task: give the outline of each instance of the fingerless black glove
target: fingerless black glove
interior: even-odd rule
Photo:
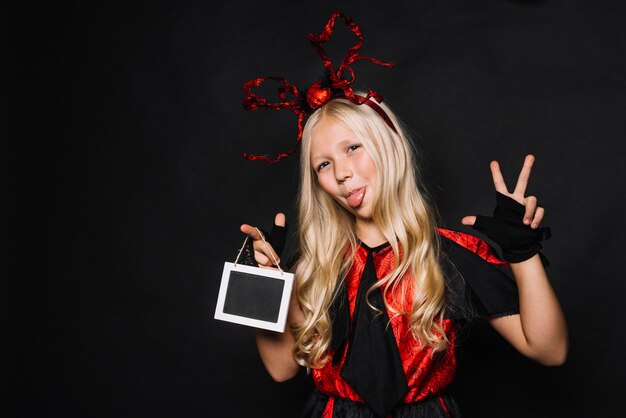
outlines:
[[[269,244],[271,245],[280,259],[281,254],[284,249],[285,245],[287,230],[287,225],[284,227],[276,225],[273,226],[271,234],[267,234],[263,229],[259,229]],[[254,257],[254,252],[255,252],[252,239],[247,239],[239,260],[239,264],[257,267],[259,266]]]
[[[271,232],[269,236],[266,236],[267,241],[268,241],[278,256],[280,258],[285,247],[288,225],[282,226],[276,225],[274,224]]]
[[[266,240],[272,247],[279,258],[280,258],[285,246],[288,227],[287,223],[284,227],[274,224],[272,227],[271,233],[267,233],[266,230],[259,228]]]
[[[522,224],[525,211],[525,207],[513,199],[508,197],[496,191],[496,206],[492,217],[478,215],[475,223],[472,228],[481,232],[500,246],[503,257],[507,262],[516,263],[526,260],[539,253],[544,265],[549,265],[548,260],[538,251],[542,248],[541,241],[551,238],[551,232],[549,227],[533,229],[528,225]]]

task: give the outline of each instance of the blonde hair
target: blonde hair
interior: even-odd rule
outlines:
[[[400,294],[403,300],[394,302],[392,307],[384,297],[386,307],[395,315],[407,315],[411,333],[420,344],[430,346],[434,352],[446,349],[448,342],[441,324],[445,307],[445,284],[438,260],[439,244],[433,210],[418,183],[418,172],[412,147],[397,118],[385,104],[380,104],[398,130],[396,134],[373,109],[366,105],[356,105],[345,99],[333,99],[311,115],[304,129],[301,151],[301,182],[299,202],[299,237],[301,253],[296,269],[296,295],[304,314],[304,321],[294,327],[296,340],[294,355],[299,364],[309,367],[319,367],[326,361],[332,333],[330,307],[351,265],[358,243],[355,233],[355,217],[338,203],[320,187],[311,164],[311,138],[315,125],[328,118],[343,122],[359,139],[375,165],[377,172],[385,174],[376,176],[376,190],[380,191],[373,201],[372,218],[392,247],[397,262],[391,273],[377,282],[369,291],[382,287],[384,293]],[[405,311],[407,297],[413,297],[410,312]],[[411,277],[413,286],[404,286],[403,277]],[[407,289],[412,289],[412,295],[407,295]]]

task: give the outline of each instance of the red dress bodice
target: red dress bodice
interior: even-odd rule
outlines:
[[[456,363],[454,343],[457,331],[455,322],[450,319],[444,319],[443,327],[450,342],[449,348],[443,352],[437,353],[433,356],[432,349],[427,346],[421,346],[414,338],[408,327],[408,319],[406,315],[396,315],[388,310],[391,325],[398,347],[409,390],[404,397],[402,402],[409,403],[416,402],[443,392],[452,381],[455,375]],[[311,370],[313,379],[318,390],[330,396],[338,396],[361,402],[361,398],[340,375],[350,341],[343,348],[343,354],[341,360],[334,366],[330,360],[321,368]],[[346,277],[346,288],[348,296],[350,315],[351,319],[354,313],[358,287],[367,257],[368,250],[361,245],[356,252],[353,264]],[[390,273],[394,266],[395,258],[391,247],[387,245],[383,248],[375,249],[372,254],[377,275],[379,279]],[[408,275],[402,279],[402,285],[407,287],[407,294],[411,294],[412,283]],[[401,298],[394,298],[394,294],[388,294],[387,299],[391,306]],[[411,300],[407,300],[404,307],[396,307],[406,312],[411,310]],[[332,406],[330,401],[327,410],[323,416],[332,417]],[[398,288],[396,296],[402,291]]]
[[[459,326],[456,320],[446,318],[442,322],[443,328],[450,344],[445,351],[433,354],[431,347],[421,345],[410,332],[407,315],[398,315],[388,309],[391,327],[397,344],[408,386],[408,390],[402,400],[403,403],[413,403],[442,394],[454,379],[456,368],[455,344]],[[357,248],[352,266],[346,277],[345,282],[349,305],[350,318],[353,318],[359,284],[367,259],[368,251],[372,252],[377,279],[383,278],[391,272],[395,264],[395,256],[389,244],[372,249],[362,245]],[[350,341],[341,348],[343,352],[340,361],[335,364],[330,360],[333,356],[333,352],[328,352],[329,360],[320,368],[312,369],[312,376],[317,390],[329,396],[329,401],[322,416],[332,418],[334,397],[342,397],[358,402],[364,402],[361,398],[340,375],[343,366]],[[494,256],[487,244],[478,238],[460,232],[440,229],[440,234],[473,252],[492,264],[501,265],[507,264]],[[399,287],[395,292],[389,292],[386,296],[388,303],[399,311],[410,312],[412,301],[410,297],[406,298],[403,306],[397,306],[398,301],[402,300],[401,293],[403,289]],[[413,282],[408,272],[401,282],[407,295],[412,295]]]

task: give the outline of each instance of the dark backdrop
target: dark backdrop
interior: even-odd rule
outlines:
[[[281,75],[303,87],[321,74],[321,63],[303,36],[319,32],[335,7],[354,17],[366,33],[365,54],[397,63],[391,70],[368,63],[357,64],[357,86],[379,90],[411,129],[421,152],[425,178],[446,226],[457,229],[462,215],[489,212],[494,202],[488,162],[498,158],[511,185],[526,152],[538,157],[529,188],[547,209],[546,223],[555,235],[544,247],[552,263],[549,273],[567,315],[571,336],[570,357],[562,368],[544,368],[519,355],[488,327],[476,326],[464,353],[454,391],[467,417],[571,417],[606,416],[618,406],[626,382],[623,331],[624,272],[622,251],[626,89],[625,5],[612,1],[563,1],[251,2],[233,0],[216,5],[199,1],[112,4],[108,2],[64,2],[54,5],[25,5],[19,10],[2,6],[9,77],[4,78],[3,131],[4,231],[10,245],[4,273],[7,331],[3,344],[3,407],[10,417],[199,417],[296,416],[312,385],[304,373],[284,384],[272,383],[258,358],[251,329],[213,320],[222,262],[232,260],[243,238],[237,227],[244,221],[268,227],[275,211],[284,210],[294,226],[297,185],[297,157],[276,166],[242,160],[241,152],[274,153],[291,147],[295,133],[294,117],[286,112],[245,112],[241,107],[243,81],[262,75]],[[337,54],[352,40],[340,24],[332,53]]]

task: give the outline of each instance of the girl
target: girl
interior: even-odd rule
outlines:
[[[391,110],[384,103],[366,106],[336,97],[315,111],[305,124],[301,149],[301,187],[299,199],[299,255],[295,268],[295,288],[288,320],[290,326],[283,334],[260,330],[255,331],[259,353],[270,375],[279,382],[293,377],[301,366],[311,369],[316,388],[302,415],[309,417],[458,417],[458,407],[445,390],[454,377],[457,336],[463,321],[480,316],[485,318],[520,353],[544,365],[560,365],[565,361],[568,349],[567,332],[563,313],[546,275],[539,252],[539,225],[545,213],[534,196],[524,196],[534,157],[528,154],[513,192],[508,191],[496,161],[490,164],[498,201],[494,218],[467,216],[461,222],[481,230],[501,246],[515,279],[514,283],[500,269],[505,263],[497,259],[483,241],[466,234],[436,228],[434,212],[422,190],[411,144]],[[243,224],[240,229],[254,240],[255,258],[260,265],[271,268],[278,255],[263,243],[261,236],[253,226]],[[276,215],[275,225],[285,225],[284,214]]]

